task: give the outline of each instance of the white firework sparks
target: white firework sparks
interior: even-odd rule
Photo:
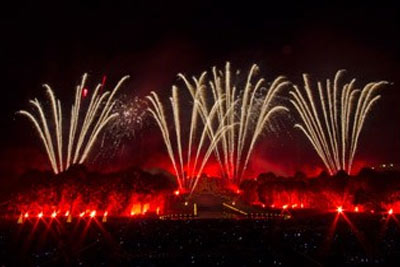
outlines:
[[[189,180],[189,189],[193,192],[202,171],[210,156],[210,152],[214,154],[221,168],[222,174],[232,182],[240,183],[259,137],[274,114],[288,110],[284,107],[273,103],[276,95],[281,89],[290,83],[282,76],[277,77],[263,95],[261,92],[264,79],[259,79],[253,85],[253,77],[258,67],[253,65],[247,77],[247,81],[242,91],[238,90],[236,85],[232,82],[229,61],[224,72],[219,71],[214,67],[212,71],[213,75],[208,88],[205,83],[206,71],[199,78],[193,77],[192,82],[182,74],[177,75],[182,78],[193,99],[192,108],[190,119],[189,132],[186,156],[183,152],[182,138],[181,113],[178,96],[178,88],[174,86],[171,101],[176,139],[173,143],[167,120],[163,106],[157,94],[153,92],[149,98],[153,107],[149,109],[161,130],[168,153],[175,170],[180,187],[184,187]],[[202,157],[200,155],[207,138],[209,144]],[[206,88],[210,90],[212,102],[208,105],[207,92]]]
[[[99,92],[102,88],[102,84],[98,84],[91,97],[86,111],[82,106],[82,96],[88,92],[84,91],[87,74],[84,74],[80,85],[76,88],[74,105],[72,105],[67,142],[67,149],[64,148],[63,129],[63,117],[61,101],[55,97],[54,93],[50,86],[46,84],[44,86],[47,90],[51,105],[51,110],[52,114],[47,114],[43,108],[41,103],[36,99],[29,101],[36,108],[38,115],[36,116],[32,113],[25,110],[20,110],[17,113],[28,117],[36,129],[46,150],[47,155],[54,173],[59,173],[65,171],[73,164],[82,164],[87,158],[99,135],[108,124],[118,116],[118,113],[112,112],[113,108],[116,103],[114,97],[121,85],[130,76],[125,76],[120,80],[112,91]],[[80,116],[82,112],[83,117]]]
[[[306,136],[323,162],[330,174],[334,174],[341,170],[343,170],[350,174],[360,135],[367,117],[372,107],[379,99],[381,95],[376,95],[376,90],[389,82],[384,81],[367,83],[363,89],[355,89],[355,78],[341,87],[339,85],[339,81],[345,70],[339,70],[336,74],[333,83],[327,78],[325,85],[321,82],[317,82],[319,95],[319,99],[315,100],[312,94],[311,85],[308,75],[303,74],[305,94],[295,85],[294,90],[290,92],[291,98],[291,102],[300,116],[303,123],[296,124],[295,127],[300,129]]]
[[[119,114],[119,115],[116,119],[112,121],[104,135],[111,137],[114,148],[119,148],[124,141],[131,141],[134,137],[137,131],[142,128],[148,115],[147,110],[147,102],[144,100],[136,96],[131,99],[127,96],[123,96],[116,100],[113,111]]]
[[[195,88],[196,92],[192,106],[192,110],[190,114],[189,136],[183,136],[182,129],[184,126],[181,117],[181,107],[178,94],[178,87],[173,86],[172,91],[172,95],[169,100],[171,104],[173,117],[172,126],[174,129],[170,130],[171,126],[165,113],[164,106],[155,92],[152,92],[148,98],[152,106],[148,109],[156,121],[162,134],[166,148],[176,174],[178,184],[180,189],[188,189],[192,193],[196,187],[204,168],[214,149],[224,132],[230,129],[234,125],[225,125],[219,124],[216,130],[211,133],[212,127],[211,125],[216,116],[218,107],[223,104],[223,99],[216,101],[207,114],[198,110],[203,108],[201,99],[203,96],[205,72],[199,78],[193,77],[193,84],[187,83],[191,88]],[[183,145],[184,140],[188,141],[187,151],[184,154]]]
[[[214,150],[217,160],[220,165],[222,174],[233,183],[240,184],[244,175],[254,149],[257,142],[264,130],[270,123],[273,116],[280,112],[289,110],[286,107],[274,104],[276,97],[280,90],[290,84],[284,76],[279,76],[270,84],[269,88],[263,87],[264,82],[263,78],[255,79],[255,75],[258,70],[258,66],[254,63],[248,72],[246,82],[243,88],[239,88],[239,85],[234,82],[230,68],[230,64],[228,61],[223,72],[214,67],[212,69],[213,78],[208,82],[211,89],[213,103],[223,102],[216,109],[217,114],[216,119],[221,127],[237,125],[222,134],[220,142],[215,146]],[[206,97],[199,98],[202,108],[200,111],[205,117],[210,111],[206,102]],[[193,97],[196,97],[196,90],[188,85]],[[188,80],[182,75],[180,76],[189,84]],[[209,131],[212,136],[213,131],[211,126]],[[236,75],[240,74],[240,70],[236,70]]]

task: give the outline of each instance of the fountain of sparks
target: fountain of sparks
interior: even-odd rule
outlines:
[[[247,76],[246,84],[242,90],[233,83],[229,61],[225,67],[225,72],[218,71],[214,66],[212,70],[212,77],[207,88],[205,80],[207,73],[203,72],[199,78],[193,77],[191,82],[183,73],[178,75],[184,82],[191,95],[193,101],[190,119],[187,154],[183,156],[182,143],[180,108],[177,89],[174,85],[171,101],[176,139],[175,148],[172,143],[168,125],[163,106],[156,93],[152,92],[149,98],[153,106],[150,110],[162,133],[167,150],[177,176],[180,187],[186,187],[189,180],[189,188],[192,192],[212,151],[219,163],[222,175],[231,182],[238,184],[240,183],[247,167],[256,143],[274,114],[287,110],[284,106],[274,104],[274,100],[279,91],[290,83],[282,76],[277,77],[267,89],[263,87],[264,79],[252,81],[258,68],[257,64],[252,66]],[[201,152],[206,143],[209,145],[202,157]],[[213,96],[207,97],[207,89]]]
[[[45,84],[50,101],[51,107],[51,113],[47,114],[38,99],[31,100],[30,102],[37,111],[37,115],[25,110],[21,110],[16,113],[26,116],[33,124],[37,131],[44,146],[53,171],[56,174],[64,171],[74,164],[82,164],[87,158],[99,135],[107,125],[120,114],[112,111],[115,104],[115,95],[124,81],[130,77],[126,76],[120,80],[112,91],[106,91],[100,94],[103,84],[98,84],[91,97],[86,111],[82,105],[83,100],[82,97],[86,97],[87,91],[85,84],[88,74],[84,74],[80,84],[76,88],[74,104],[72,105],[66,150],[64,148],[63,121],[63,117],[61,101],[57,99],[53,91],[49,85]],[[80,116],[83,112],[83,117]]]
[[[367,117],[372,107],[381,97],[375,92],[383,85],[389,83],[385,81],[371,82],[365,85],[363,89],[355,89],[355,79],[354,79],[340,87],[339,82],[345,70],[339,70],[336,74],[333,82],[327,78],[325,85],[321,82],[317,83],[319,95],[319,99],[314,99],[312,93],[310,80],[308,75],[303,75],[305,93],[300,90],[298,86],[294,85],[294,90],[290,92],[291,102],[301,118],[302,123],[295,124],[295,127],[300,129],[311,143],[317,153],[322,160],[326,168],[331,175],[343,170],[350,174],[357,149],[360,135]]]
[[[194,92],[193,101],[191,108],[189,131],[188,137],[182,132],[182,128],[188,126],[183,124],[181,117],[181,107],[178,94],[178,87],[172,86],[172,96],[169,98],[172,109],[172,123],[168,120],[162,103],[157,93],[153,92],[148,96],[150,103],[149,111],[154,118],[162,134],[167,151],[175,172],[180,190],[189,190],[191,194],[197,185],[206,164],[219,140],[224,133],[234,126],[229,124],[225,124],[219,123],[215,130],[212,126],[217,115],[217,111],[223,103],[223,98],[217,99],[208,112],[199,112],[206,107],[203,106],[205,85],[204,84],[206,73],[203,73],[199,78],[193,77],[193,84],[185,78],[186,85],[188,86],[190,91]],[[187,141],[187,149],[185,152],[183,141],[185,136]],[[170,130],[171,126],[175,129]]]
[[[237,125],[222,133],[221,139],[214,148],[214,154],[220,166],[223,177],[236,184],[240,184],[242,180],[256,144],[260,136],[271,121],[271,118],[276,114],[283,111],[287,111],[286,107],[274,104],[276,96],[282,88],[290,84],[284,76],[279,76],[270,84],[269,88],[262,87],[265,82],[263,78],[256,79],[255,77],[259,67],[254,63],[248,72],[246,82],[243,88],[238,88],[239,86],[234,82],[235,78],[230,69],[230,63],[227,61],[224,72],[219,70],[215,67],[212,68],[212,78],[209,82],[209,87],[212,92],[212,103],[221,103],[216,105],[216,117],[218,127]],[[198,93],[195,89],[183,75],[180,75],[187,85],[193,98],[199,101],[199,112],[204,118],[212,111],[208,107],[203,93]],[[211,125],[209,132],[214,133]]]

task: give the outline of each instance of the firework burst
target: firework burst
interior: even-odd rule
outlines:
[[[209,82],[209,87],[212,94],[212,104],[221,103],[216,105],[216,117],[218,127],[232,126],[228,130],[223,132],[221,139],[214,148],[214,154],[220,166],[222,175],[234,183],[239,184],[244,175],[256,143],[273,116],[278,113],[284,111],[288,111],[286,107],[274,104],[276,96],[281,89],[290,84],[284,76],[279,76],[270,84],[269,88],[263,87],[264,82],[263,78],[255,78],[258,66],[254,63],[248,73],[246,78],[246,82],[242,88],[235,82],[237,77],[231,77],[239,75],[240,71],[235,72],[237,75],[232,75],[229,62],[227,62],[224,71],[219,70],[215,67],[212,68],[212,78]],[[182,75],[181,75],[190,90],[192,97],[200,102],[199,107],[199,111],[203,118],[210,114],[213,106],[209,106],[203,93],[196,92],[195,87],[189,85],[189,81]],[[214,131],[211,125],[208,131],[212,138]]]
[[[225,71],[219,71],[214,67],[212,71],[212,78],[206,83],[207,72],[203,72],[199,78],[193,77],[192,81],[183,74],[177,74],[184,82],[192,97],[192,103],[190,115],[189,133],[187,139],[187,152],[183,154],[181,115],[178,93],[178,88],[174,85],[170,100],[172,108],[173,123],[176,138],[174,144],[171,137],[174,133],[170,133],[169,126],[163,106],[157,94],[153,92],[149,98],[153,107],[149,110],[155,119],[162,133],[168,153],[177,175],[180,187],[187,187],[187,181],[191,191],[193,191],[204,167],[211,154],[214,154],[219,164],[223,176],[233,182],[239,184],[247,167],[256,143],[261,134],[270,121],[274,114],[288,110],[284,107],[274,104],[275,97],[281,89],[290,83],[282,76],[277,77],[267,89],[263,87],[264,79],[259,79],[254,82],[255,73],[258,69],[257,65],[253,65],[248,74],[246,83],[243,89],[239,89],[232,81],[229,61],[225,67]]]
[[[355,155],[357,150],[359,138],[366,119],[373,105],[380,99],[380,95],[376,94],[377,89],[386,84],[386,81],[374,82],[369,83],[362,89],[355,89],[355,78],[339,88],[339,81],[345,70],[339,70],[336,74],[333,82],[327,78],[325,85],[321,82],[317,82],[319,95],[319,99],[315,100],[312,94],[311,85],[308,75],[303,74],[305,94],[295,85],[294,90],[290,92],[291,97],[290,101],[293,105],[301,118],[302,123],[295,124],[295,127],[300,129],[306,136],[323,162],[330,174],[334,174],[340,170],[343,170],[350,174]]]
[[[30,101],[37,111],[37,115],[25,110],[21,110],[16,113],[26,116],[33,124],[37,131],[44,146],[53,171],[57,174],[66,170],[73,164],[82,164],[87,158],[99,135],[108,124],[118,116],[118,113],[112,111],[116,103],[114,97],[121,85],[130,76],[125,76],[120,80],[112,91],[106,91],[100,94],[101,84],[97,85],[90,99],[86,111],[82,106],[83,101],[82,97],[86,97],[88,91],[85,87],[87,74],[84,74],[80,84],[76,88],[74,104],[72,105],[66,150],[64,146],[63,123],[63,117],[61,101],[55,97],[54,93],[50,86],[46,84],[44,86],[47,90],[51,105],[51,113],[47,114],[41,103],[36,98]]]
[[[126,141],[131,141],[134,137],[138,130],[142,128],[146,120],[148,114],[147,111],[148,106],[146,101],[138,97],[130,98],[125,95],[115,101],[114,112],[120,114],[117,118],[113,120],[107,128],[107,130],[104,134],[104,136],[110,136],[112,140],[113,148],[116,149],[120,147]]]
[[[189,125],[184,124],[181,118],[181,107],[178,92],[178,87],[172,86],[172,96],[169,98],[172,109],[172,122],[169,121],[165,113],[164,106],[155,92],[152,92],[148,98],[151,104],[149,111],[155,119],[160,130],[177,178],[178,184],[180,189],[188,190],[192,193],[197,185],[204,168],[214,149],[224,132],[233,127],[233,125],[225,125],[219,124],[214,132],[212,125],[217,114],[217,109],[224,103],[222,98],[214,103],[209,112],[199,112],[204,108],[203,101],[205,86],[204,84],[206,73],[203,73],[199,78],[193,77],[193,83],[189,82],[185,77],[186,84],[190,90],[196,91],[191,108]],[[189,130],[188,136],[181,130],[187,126]],[[183,140],[187,141],[187,152],[184,151]],[[175,129],[170,130],[171,126]]]

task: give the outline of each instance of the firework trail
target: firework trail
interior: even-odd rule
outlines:
[[[333,83],[328,78],[324,86],[322,82],[318,82],[319,99],[315,100],[313,96],[308,75],[303,74],[305,94],[301,92],[298,86],[294,85],[294,90],[290,92],[291,98],[290,102],[292,103],[304,124],[295,124],[295,127],[300,129],[306,136],[309,140],[331,175],[343,170],[350,174],[358,144],[360,134],[363,128],[364,123],[373,105],[379,100],[380,96],[376,94],[377,89],[386,84],[386,81],[374,82],[369,83],[362,89],[354,89],[355,78],[339,89],[339,81],[345,70],[339,70],[336,74]]]
[[[218,127],[232,126],[236,124],[236,127],[229,127],[229,130],[223,132],[220,140],[214,148],[214,152],[221,169],[222,175],[233,183],[240,184],[250,159],[256,143],[265,128],[270,122],[271,118],[277,113],[288,110],[284,106],[274,104],[276,96],[281,89],[290,84],[283,76],[277,77],[270,85],[268,89],[263,87],[264,79],[254,79],[259,66],[253,64],[247,75],[246,83],[242,89],[238,88],[238,85],[234,83],[230,69],[230,63],[227,61],[224,72],[219,70],[215,67],[212,68],[212,78],[209,82],[209,86],[211,90],[213,103],[221,103],[216,106],[216,117]],[[211,113],[206,102],[206,97],[199,97],[201,104],[200,114],[204,117]],[[198,93],[190,85],[186,86],[191,90],[191,95],[196,99]],[[212,125],[208,129],[211,136],[213,135]],[[182,75],[181,76],[188,85],[188,80]]]
[[[55,97],[54,93],[50,86],[46,84],[44,86],[50,99],[52,116],[46,114],[42,104],[36,99],[29,101],[37,109],[38,115],[36,116],[32,113],[25,110],[21,110],[16,113],[26,116],[32,122],[38,133],[45,147],[52,169],[56,174],[68,169],[73,164],[82,164],[87,158],[99,135],[108,123],[118,116],[118,113],[112,112],[115,102],[114,97],[121,85],[129,76],[123,77],[112,91],[107,91],[99,95],[99,90],[103,84],[98,84],[85,111],[82,107],[82,100],[83,92],[86,80],[88,74],[84,74],[80,84],[76,89],[74,104],[72,105],[66,150],[67,154],[64,158],[65,151],[63,137],[63,118],[61,101]],[[82,111],[84,116],[83,118],[79,118]],[[50,120],[49,116],[53,117]]]
[[[180,188],[187,187],[193,192],[204,167],[211,154],[214,154],[220,166],[222,175],[232,182],[239,184],[248,164],[255,145],[258,139],[273,115],[281,111],[288,111],[285,107],[274,104],[274,99],[278,92],[289,83],[282,75],[273,81],[268,89],[263,88],[264,79],[258,79],[253,85],[253,78],[258,68],[257,65],[253,65],[247,77],[247,81],[243,90],[238,90],[232,81],[229,61],[225,68],[225,72],[218,71],[214,66],[212,70],[213,76],[206,87],[206,72],[202,73],[199,78],[193,77],[191,82],[184,74],[177,74],[184,82],[192,97],[193,102],[191,108],[187,150],[184,155],[183,150],[181,116],[178,94],[178,89],[175,85],[172,90],[171,104],[175,134],[174,144],[171,137],[174,133],[170,133],[168,124],[163,106],[157,94],[153,92],[148,98],[153,106],[149,110],[155,119],[162,133],[167,150],[177,176]],[[207,96],[208,90],[211,95]]]
[[[149,111],[155,119],[160,130],[170,159],[177,177],[178,184],[180,189],[188,190],[192,193],[197,185],[204,168],[214,149],[224,132],[228,131],[234,125],[226,125],[219,124],[214,131],[212,125],[216,116],[218,107],[224,103],[222,97],[212,105],[209,112],[199,112],[205,109],[203,105],[204,101],[204,93],[205,87],[204,82],[206,73],[203,73],[199,78],[193,77],[193,83],[190,83],[185,77],[186,84],[189,88],[189,90],[195,92],[192,105],[189,128],[189,136],[183,136],[182,129],[184,126],[181,120],[181,107],[178,94],[178,87],[172,86],[172,96],[169,98],[172,109],[173,122],[170,124],[165,113],[164,107],[157,94],[153,92],[147,97],[151,104]],[[184,152],[183,145],[183,137],[188,140],[187,151]],[[170,133],[171,125],[174,129]]]

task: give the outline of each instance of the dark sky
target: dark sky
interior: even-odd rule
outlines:
[[[84,72],[88,72],[93,86],[103,75],[107,75],[109,85],[113,84],[124,74],[133,76],[124,88],[126,94],[144,96],[152,89],[167,94],[178,72],[194,75],[215,65],[222,67],[227,60],[231,61],[234,68],[247,69],[254,63],[260,64],[262,76],[270,80],[280,74],[285,74],[291,81],[300,82],[302,72],[310,73],[314,79],[322,79],[333,76],[338,69],[344,68],[348,70],[346,78],[357,77],[359,86],[374,80],[387,80],[394,83],[381,91],[383,97],[368,121],[360,142],[358,158],[363,163],[399,162],[400,150],[400,94],[399,90],[400,78],[400,9],[393,4],[371,4],[367,1],[357,1],[350,6],[347,1],[330,1],[336,3],[326,4],[322,1],[293,1],[277,1],[262,5],[250,1],[223,3],[187,1],[183,4],[129,1],[118,4],[101,1],[94,1],[83,4],[61,4],[56,1],[32,1],[1,7],[0,20],[1,39],[0,46],[0,61],[3,101],[1,108],[1,169],[9,171],[29,167],[43,167],[46,163],[43,150],[34,132],[26,120],[15,116],[15,111],[27,107],[29,98],[37,97],[44,98],[43,82],[52,85],[59,97],[70,101],[76,85]],[[311,170],[322,165],[301,133],[292,128],[293,120],[282,120],[282,134],[268,136],[257,148],[257,164],[264,168],[289,173],[297,169]],[[164,151],[160,142],[146,139],[149,135],[141,133],[121,155],[107,164],[147,164],[146,161],[154,161],[154,154]]]

